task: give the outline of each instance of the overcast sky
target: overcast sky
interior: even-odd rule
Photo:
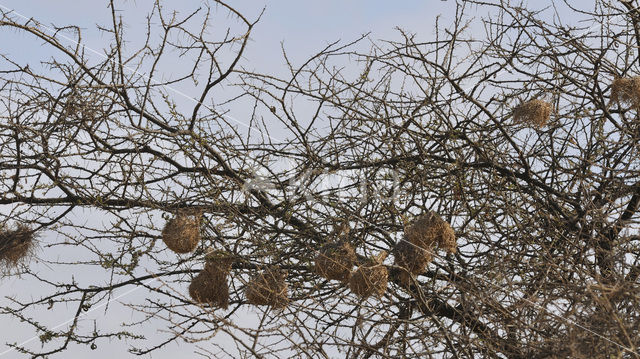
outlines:
[[[281,49],[282,41],[292,61],[299,63],[321,49],[327,44],[336,40],[351,41],[363,33],[372,32],[372,39],[398,39],[396,26],[417,34],[421,40],[430,40],[434,38],[434,26],[437,15],[442,15],[441,21],[445,23],[455,17],[455,1],[428,0],[380,1],[363,0],[353,1],[335,0],[323,1],[277,0],[266,5],[258,1],[229,1],[250,18],[255,18],[265,6],[265,11],[260,22],[255,29],[242,65],[264,72],[280,72],[285,70]],[[98,50],[107,45],[111,39],[94,31],[96,23],[105,23],[109,16],[105,1],[49,0],[0,0],[0,6],[5,9],[11,9],[24,16],[34,18],[44,24],[66,25],[77,24],[88,31],[85,39],[91,48]],[[31,62],[46,59],[50,50],[32,39],[13,32],[0,29],[0,52],[21,57]],[[21,343],[31,339],[34,334],[30,327],[21,324],[4,316],[0,316],[0,359],[22,358],[17,352],[5,352],[8,348],[4,343]],[[115,341],[110,344],[101,342],[99,350],[92,352],[85,346],[72,346],[69,350],[51,358],[98,358],[131,357],[127,352],[128,345]],[[29,281],[18,278],[0,280],[0,306],[8,305],[7,295],[26,299],[39,292]],[[102,325],[117,328],[119,323],[131,320],[131,312],[120,307],[114,307],[105,315],[101,309],[92,314]],[[151,1],[123,1],[122,6],[128,21],[143,23]],[[194,349],[192,345],[183,342],[171,345],[159,352],[153,354],[153,358],[192,358]],[[39,314],[44,316],[37,319],[50,324],[64,323],[70,313],[63,310]],[[146,293],[140,292],[119,292],[121,302],[133,302],[144,297]],[[182,7],[196,7],[202,2],[185,0],[177,3]],[[153,339],[155,332],[164,328],[144,328],[146,337]],[[45,271],[60,271],[64,274],[72,275],[57,268],[42,268],[43,275],[51,275]],[[38,348],[40,344],[38,339],[29,342],[28,346]],[[41,240],[46,242],[50,239],[44,236]],[[135,22],[130,29],[137,28]]]

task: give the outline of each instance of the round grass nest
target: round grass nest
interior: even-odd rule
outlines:
[[[282,308],[286,307],[289,301],[288,294],[288,286],[285,280],[288,272],[274,268],[270,268],[261,272],[252,278],[247,284],[245,290],[245,295],[249,303],[255,305],[265,305],[277,308]]]
[[[438,243],[439,247],[443,249],[449,253],[456,253],[457,249],[457,244],[454,230],[452,228],[449,223],[445,222],[442,227],[440,236],[438,238]]]
[[[616,101],[619,105],[626,104],[633,106],[635,108],[640,108],[640,76],[634,76],[636,77],[626,78],[616,77],[613,81],[611,87],[611,102]]]
[[[225,251],[216,250],[208,252],[205,256],[205,268],[209,268],[216,271],[227,274],[230,272],[232,265],[235,261],[235,259],[232,255]]]
[[[404,233],[407,240],[412,244],[431,252],[436,245],[450,253],[455,253],[457,246],[455,234],[449,223],[445,221],[433,211],[429,212],[419,217],[412,223],[404,227]]]
[[[355,271],[351,275],[349,279],[349,287],[353,293],[364,299],[374,295],[377,297],[381,297],[385,292],[387,288],[388,278],[388,270],[382,263],[387,253],[383,251],[375,258],[367,263],[362,265]]]
[[[534,125],[540,128],[547,124],[550,118],[552,108],[551,104],[545,101],[537,99],[534,99],[529,101],[522,103],[514,109],[513,113],[514,121],[518,123],[525,123]]]
[[[321,247],[315,261],[315,272],[323,277],[334,280],[347,281],[351,272],[352,268],[355,264],[357,258],[353,248],[348,242],[339,242],[326,244]]]
[[[411,275],[416,275],[424,272],[428,264],[432,261],[433,257],[430,252],[411,243],[403,239],[397,243],[393,251],[394,257],[394,264],[404,269],[398,273],[399,277],[401,283],[407,285],[411,283]]]
[[[192,299],[197,303],[214,305],[215,306],[226,309],[229,303],[229,289],[227,281],[228,274],[230,273],[234,258],[223,252],[216,252],[207,254],[204,268],[192,281],[189,287],[189,293]]]
[[[201,215],[198,214],[192,215],[182,213],[167,222],[162,232],[162,238],[167,247],[176,253],[189,253],[196,249],[201,239],[200,228]]]
[[[229,303],[229,290],[226,275],[220,275],[205,268],[195,277],[194,277],[189,286],[189,293],[192,299],[197,303],[214,305],[215,306],[226,309]]]
[[[36,246],[36,238],[34,232],[28,227],[19,223],[14,230],[4,226],[0,227],[0,269],[4,268],[8,270],[15,268],[31,256]]]

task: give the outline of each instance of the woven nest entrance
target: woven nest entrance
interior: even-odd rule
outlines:
[[[552,107],[550,103],[538,99],[534,99],[521,104],[514,109],[513,114],[514,121],[518,123],[524,123],[536,126],[536,127],[540,128],[546,125],[550,118]]]
[[[342,242],[326,244],[320,248],[319,252],[315,260],[315,272],[320,275],[328,279],[347,281],[354,265],[356,261],[356,255],[352,246],[348,242]]]
[[[387,253],[383,251],[381,253],[368,263],[361,266],[355,271],[351,275],[349,279],[349,286],[352,292],[364,299],[373,295],[380,298],[385,292],[387,288],[388,278],[388,270],[382,263],[386,257]]]
[[[201,214],[190,214],[180,213],[175,217],[167,222],[162,232],[162,238],[167,247],[176,253],[189,253],[196,249],[201,238],[200,231]]]
[[[189,293],[191,297],[195,302],[203,304],[208,304],[226,309],[229,303],[229,289],[227,281],[234,259],[224,252],[215,252],[207,255],[204,269],[193,279],[189,287]]]
[[[404,230],[405,236],[410,243],[427,250],[431,252],[436,245],[450,253],[455,253],[457,245],[454,231],[448,223],[440,218],[435,212],[431,211],[419,217],[412,223],[406,226]]]
[[[288,296],[288,286],[285,280],[288,272],[274,268],[270,268],[261,272],[255,276],[246,284],[245,295],[249,303],[255,305],[265,305],[277,308],[282,308],[286,307],[289,301]]]
[[[640,75],[635,77],[627,78],[622,78],[618,77],[613,80],[611,87],[611,102],[616,101],[619,105],[626,104],[636,108],[640,108]]]
[[[36,245],[34,232],[26,226],[20,224],[14,229],[10,229],[6,227],[0,227],[0,269],[4,269],[9,270],[15,268],[23,262],[27,260],[33,252]]]
[[[427,266],[433,259],[431,252],[411,243],[404,239],[397,243],[393,251],[394,257],[394,264],[404,269],[398,273],[399,280],[404,285],[409,285],[411,282],[411,276],[425,272]]]

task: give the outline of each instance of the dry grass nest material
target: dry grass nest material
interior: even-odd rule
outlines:
[[[514,121],[518,123],[525,123],[534,125],[539,128],[544,126],[549,121],[552,109],[551,104],[541,100],[535,99],[523,103],[516,107],[513,112]]]
[[[234,261],[234,258],[223,252],[209,253],[205,258],[206,260],[204,269],[193,279],[189,287],[189,293],[192,299],[197,303],[208,304],[227,309],[229,302],[229,289],[227,279]]]
[[[383,251],[378,256],[368,263],[361,266],[355,271],[351,275],[349,279],[349,286],[352,292],[364,299],[374,295],[377,297],[381,297],[385,292],[387,288],[388,278],[388,270],[382,263],[387,253]]]
[[[344,238],[348,237],[351,231],[351,229],[348,223],[344,222],[344,223],[337,224],[334,228],[332,234],[332,236],[340,238]]]
[[[225,251],[209,251],[205,256],[205,267],[219,272],[227,274],[230,272],[232,265],[235,261],[235,258],[229,253]]]
[[[0,227],[0,268],[13,269],[30,257],[36,246],[36,239],[34,233],[29,227],[20,224],[14,229],[10,229],[6,227]]]
[[[640,108],[640,76],[636,76],[629,78],[622,78],[618,77],[613,80],[611,87],[611,102],[615,101],[619,104],[627,104],[632,106],[636,108]]]
[[[325,278],[343,281],[347,281],[354,265],[356,261],[356,255],[352,246],[346,242],[339,242],[326,244],[320,248],[319,252],[315,260],[315,272]]]
[[[403,239],[399,242],[396,245],[393,252],[394,256],[394,264],[405,269],[398,273],[399,279],[402,284],[407,285],[411,283],[411,275],[416,275],[424,272],[428,264],[432,261],[433,257],[430,252]]]
[[[429,211],[428,213],[419,217],[412,223],[406,226],[404,232],[407,240],[412,244],[431,252],[436,245],[450,253],[455,253],[457,246],[455,234],[449,223],[443,220],[434,211]]]
[[[162,232],[162,238],[167,247],[176,253],[189,253],[196,249],[201,238],[200,229],[201,215],[197,214],[192,215],[184,214],[179,214],[167,222]]]
[[[286,307],[289,301],[288,294],[288,286],[285,280],[288,272],[275,268],[271,268],[261,272],[252,278],[247,284],[245,291],[245,295],[249,303],[255,305],[266,305],[278,308],[282,308]]]

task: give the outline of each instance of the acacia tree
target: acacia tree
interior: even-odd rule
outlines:
[[[22,32],[43,43],[52,54],[38,71],[2,54],[0,152],[2,220],[8,227],[19,224],[39,233],[39,257],[51,267],[82,271],[88,266],[108,280],[82,283],[25,265],[8,273],[39,284],[48,293],[38,296],[9,293],[14,302],[0,311],[32,325],[44,345],[40,352],[19,345],[14,348],[33,357],[52,356],[75,344],[97,346],[103,338],[129,338],[134,344],[130,352],[145,355],[178,340],[197,341],[201,356],[274,357],[289,355],[316,357],[503,357],[514,358],[639,356],[638,231],[640,196],[638,138],[639,71],[640,17],[637,1],[595,1],[590,11],[556,1],[583,21],[570,25],[552,8],[537,12],[508,1],[459,1],[455,23],[436,27],[436,40],[424,42],[417,35],[398,30],[401,41],[333,43],[300,65],[287,61],[290,73],[282,77],[248,70],[251,59],[241,60],[257,21],[218,1],[193,13],[170,15],[158,2],[149,16],[147,36],[141,48],[129,49],[115,2],[111,1],[112,24],[100,28],[114,39],[100,62],[86,56],[79,27],[61,27],[49,32],[40,24],[3,11],[0,26],[5,33]],[[457,237],[457,253],[434,252],[427,269],[404,284],[392,254],[385,262],[390,280],[381,298],[360,299],[343,282],[324,279],[313,268],[318,249],[342,234],[355,249],[359,265],[382,250],[393,253],[407,223],[431,209],[452,225]],[[80,326],[84,313],[105,300],[137,286],[148,293],[146,299],[128,304],[144,315],[142,322],[163,321],[167,335],[140,340],[135,324],[118,332]],[[228,310],[194,303],[186,288],[204,266],[206,253],[213,249],[233,255]],[[243,293],[250,277],[270,265],[286,270],[290,301],[284,310],[249,304]],[[201,241],[192,253],[175,255],[160,241],[164,224],[174,214],[186,211],[202,213]],[[552,113],[547,123],[516,122],[519,105],[535,99],[551,104]],[[39,320],[45,310],[65,303],[74,319],[62,326],[48,327]],[[83,250],[72,263],[46,257],[47,250],[62,246]],[[161,63],[177,53],[185,71],[168,78],[160,73]],[[230,16],[234,23],[224,32],[208,31],[215,18]],[[176,91],[184,86],[199,90],[195,103],[186,105]],[[245,128],[230,116],[243,109]],[[617,79],[625,81],[617,91],[610,85]],[[77,220],[88,213],[101,221]]]

